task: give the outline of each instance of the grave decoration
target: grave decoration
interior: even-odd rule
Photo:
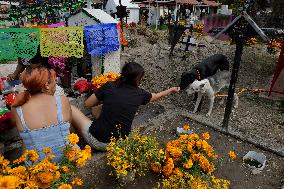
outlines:
[[[41,28],[40,33],[40,39],[41,39],[40,43],[41,55],[44,57],[54,56],[69,57],[74,57],[79,58],[83,57],[84,46],[83,41],[83,32],[84,28],[82,27],[63,27],[59,28]]]
[[[164,153],[166,158],[161,161],[153,163],[151,168],[153,172],[161,175],[162,177],[158,183],[157,189],[167,188],[171,188],[175,189],[182,188],[221,188],[226,189],[230,188],[230,181],[228,180],[216,178],[214,175],[214,171],[216,170],[216,162],[218,162],[218,156],[214,150],[214,148],[209,142],[210,134],[206,132],[199,135],[195,133],[189,134],[184,134],[180,135],[177,139],[169,141],[166,145]],[[185,124],[184,127],[189,129],[189,125]]]
[[[0,61],[1,59],[10,60],[14,60],[17,58],[21,58],[30,59],[36,55],[38,44],[39,46],[39,29],[33,28],[3,28],[5,29],[0,29]]]
[[[80,79],[76,80],[74,85],[74,89],[80,92],[81,93],[89,92],[91,90],[94,92],[98,90],[100,88],[106,83],[110,81],[116,81],[120,76],[119,74],[110,72],[109,73],[98,75],[100,76],[94,76],[91,81],[92,82],[89,82],[85,79]]]
[[[104,55],[108,53],[113,52],[118,50],[120,45],[118,38],[118,30],[117,32],[118,25],[115,23],[112,23],[108,24],[99,24],[92,26],[85,26],[85,30],[84,31],[89,55],[90,54],[93,56],[99,56]]]

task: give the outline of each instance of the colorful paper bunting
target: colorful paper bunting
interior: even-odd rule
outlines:
[[[39,42],[39,29],[31,28],[3,28],[5,29],[0,29],[0,60],[15,60],[18,58],[30,59],[35,56]]]
[[[61,28],[42,28],[40,31],[40,39],[41,39],[40,43],[41,55],[44,57],[54,56],[71,57],[82,58],[83,56],[84,47],[83,40],[83,27],[63,27]]]
[[[99,56],[104,55],[111,52],[116,51],[119,49],[119,44],[117,28],[117,24],[113,23],[109,24],[99,24],[92,26],[85,26],[84,32],[88,51],[88,53],[94,56]]]

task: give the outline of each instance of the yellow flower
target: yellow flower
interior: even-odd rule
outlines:
[[[36,150],[26,150],[26,152],[25,152],[27,155],[27,159],[28,159],[32,162],[34,163],[39,157],[39,156]]]
[[[198,149],[200,149],[202,145],[202,141],[198,140],[195,144]]]
[[[0,189],[14,189],[18,187],[19,181],[20,181],[18,177],[14,176],[0,176]]]
[[[69,171],[69,167],[66,166],[62,166],[62,169],[64,172],[68,172]]]
[[[181,179],[183,177],[183,173],[182,172],[179,168],[175,168],[173,172],[173,174],[174,174],[180,177]]]
[[[151,166],[151,170],[156,173],[159,173],[161,170],[161,164],[158,162],[154,162],[156,163],[152,163]]]
[[[72,186],[69,184],[63,184],[59,186],[58,189],[72,189]]]
[[[83,181],[80,179],[75,177],[72,182],[72,185],[76,185],[81,186],[83,185]]]
[[[190,159],[189,159],[186,164],[183,165],[184,168],[189,169],[193,166],[193,161]]]
[[[190,128],[189,124],[185,124],[183,127],[183,130],[187,130],[186,131],[190,129]]]
[[[44,148],[43,151],[45,154],[48,154],[52,152],[52,149],[50,148]]]
[[[0,165],[2,165],[4,167],[8,166],[10,162],[8,161],[10,160],[7,160],[3,157],[5,156],[0,155]]]
[[[77,144],[79,142],[79,138],[77,134],[72,133],[68,135],[68,139],[69,143],[73,146]]]
[[[51,184],[53,182],[54,178],[53,174],[50,172],[39,172],[37,176],[41,183],[46,184]]]
[[[229,151],[228,153],[228,157],[233,160],[235,160],[237,155],[236,154],[234,151]]]
[[[208,140],[210,137],[209,133],[207,132],[202,134],[202,138],[205,140]]]

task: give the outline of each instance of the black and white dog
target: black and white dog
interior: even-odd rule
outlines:
[[[194,93],[198,93],[198,97],[195,106],[194,111],[191,113],[196,113],[200,104],[203,95],[206,95],[209,99],[209,109],[206,115],[206,116],[210,116],[212,112],[214,102],[216,94],[223,88],[225,87],[229,87],[231,74],[229,71],[218,71],[216,74],[200,81],[196,80],[191,84],[189,86],[186,90],[187,94],[189,95]],[[234,108],[238,108],[238,97],[236,93],[234,95]]]
[[[229,70],[229,61],[228,61],[226,56],[221,54],[215,54],[202,61],[202,62],[195,66],[193,68],[190,72],[186,72],[182,74],[180,84],[181,91],[185,89],[192,83],[196,80],[201,80],[214,75],[216,74],[218,70],[224,71],[225,70]]]

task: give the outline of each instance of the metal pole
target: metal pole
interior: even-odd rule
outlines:
[[[120,26],[123,34],[123,22],[122,13],[120,13]],[[121,45],[121,50],[124,51],[124,47],[125,46]],[[121,1],[122,0],[119,0],[119,5],[122,6]]]
[[[149,8],[148,19],[149,27],[151,24],[151,17],[150,19],[151,15],[150,2],[150,0],[149,1]]]
[[[175,22],[177,22],[177,2],[176,2],[174,14],[175,14]]]
[[[157,3],[157,7],[156,11],[157,9],[156,16],[156,28],[155,28],[157,31],[158,21],[158,17],[159,19],[158,12],[159,12],[158,9],[158,1]]]
[[[225,112],[223,122],[223,127],[227,129],[225,130],[228,130],[228,127],[230,116],[232,109],[234,98],[235,89],[235,85],[237,81],[240,64],[243,50],[244,44],[244,39],[240,38],[242,37],[237,37],[236,42],[236,49],[235,54],[233,67],[231,77],[230,83],[227,100]]]

